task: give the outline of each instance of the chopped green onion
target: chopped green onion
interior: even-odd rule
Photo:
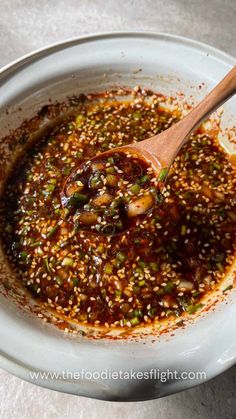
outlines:
[[[138,110],[137,110],[133,113],[132,117],[133,115],[133,119],[138,120],[140,120],[141,116],[141,112]]]
[[[155,262],[151,262],[150,265],[151,268],[154,273],[158,272],[159,268],[157,263]]]
[[[168,168],[167,167],[162,169],[161,169],[158,179],[158,181],[163,182],[165,179],[168,172]]]
[[[48,238],[52,237],[54,233],[58,230],[59,226],[58,225],[50,229],[46,236]]]
[[[68,128],[70,131],[73,130],[73,124],[72,123],[68,123]]]
[[[38,285],[36,284],[31,284],[27,286],[30,291],[35,294],[37,295],[35,296],[38,296],[37,292],[38,288]]]
[[[145,176],[142,176],[139,182],[142,184],[143,184],[150,181],[150,177],[147,175],[143,175]]]
[[[106,292],[106,291],[103,287],[101,290],[101,295],[105,298],[107,293]]]
[[[222,169],[221,168],[221,167],[218,163],[214,162],[213,163],[213,167],[218,170]]]
[[[153,307],[153,308],[150,309],[150,312],[153,317],[156,313],[157,309]]]
[[[51,272],[51,269],[49,264],[48,257],[45,259],[45,264],[48,272]]]
[[[217,268],[218,266],[219,271],[223,273],[224,271],[224,269],[221,263],[219,262],[217,263],[216,264]]]
[[[99,174],[95,174],[95,175],[91,177],[89,182],[92,189],[96,189],[100,188],[103,184]]]
[[[63,283],[62,277],[61,279],[59,276],[57,276],[53,279],[55,279],[55,281],[58,285],[62,285]]]
[[[117,251],[116,257],[117,261],[121,262],[125,262],[124,261],[126,258],[126,256],[123,252],[119,251],[118,253]]]
[[[140,260],[138,263],[139,266],[144,269],[148,267],[148,264],[144,261]]]
[[[166,286],[165,287],[165,292],[168,293],[169,293],[173,290],[174,286],[175,286],[173,282],[168,282]]]
[[[227,286],[223,291],[223,293],[224,293],[232,289],[234,287],[231,285]]]
[[[112,164],[116,163],[115,162],[113,157],[108,157],[107,161]]]
[[[130,322],[132,326],[138,325],[140,323],[140,319],[139,321],[138,317],[133,317],[134,318],[130,319]]]
[[[72,169],[68,166],[66,166],[62,168],[62,173],[64,176],[68,176],[70,174],[71,170]]]
[[[40,241],[36,242],[34,242],[30,244],[30,247],[37,247],[42,245],[42,242]]]
[[[73,266],[73,262],[74,263],[73,259],[69,257],[65,257],[62,262],[62,266],[69,266],[69,267]]]
[[[53,192],[55,189],[56,185],[52,184],[48,184],[47,186],[47,190],[51,192]]]
[[[116,221],[115,225],[117,230],[122,230],[123,226],[123,224],[121,220],[117,220],[119,221]]]
[[[116,172],[114,168],[112,167],[107,167],[106,169],[106,173],[111,174],[115,174]]]
[[[165,289],[161,288],[160,289],[156,291],[156,293],[159,297],[160,296],[164,294],[164,290]]]
[[[222,253],[218,253],[220,254],[217,254],[213,256],[212,257],[212,261],[217,262],[222,262],[224,259],[225,255]]]
[[[104,270],[105,274],[109,274],[108,275],[112,274],[113,269],[113,265],[111,263],[107,262],[106,262],[104,266]]]
[[[79,114],[76,118],[76,128],[81,128],[81,127],[84,123],[86,118],[83,114]]]
[[[138,283],[140,287],[144,286],[145,284],[145,280],[144,279],[138,282]]]
[[[203,307],[203,304],[199,303],[195,305],[190,305],[186,307],[186,311],[190,314],[192,314],[196,312],[198,310]]]
[[[186,225],[182,225],[181,228],[181,235],[185,235],[187,230],[187,229]]]
[[[89,199],[87,196],[88,195],[81,194],[76,192],[69,198],[67,202],[67,206],[72,207],[80,207],[87,203]]]
[[[134,185],[130,188],[130,191],[135,194],[138,194],[141,188],[140,185],[136,184]]]
[[[76,278],[73,278],[72,282],[73,280],[73,285],[76,286],[80,285],[79,284],[79,280],[76,276]]]
[[[143,314],[141,309],[135,309],[133,312],[134,316],[139,317],[141,317]]]
[[[112,174],[108,174],[106,177],[107,184],[110,186],[116,186],[118,182],[118,180],[119,180],[117,176]]]
[[[107,225],[102,226],[101,231],[104,235],[111,235],[115,233],[115,226],[111,224],[107,224]],[[100,230],[100,225],[99,228]]]
[[[97,248],[97,252],[101,254],[102,253],[104,252],[104,245],[101,243],[100,242]]]
[[[109,147],[110,143],[109,143],[105,141],[105,143],[104,141],[101,145],[101,149],[103,150],[107,150]]]
[[[201,293],[200,291],[197,291],[192,294],[192,295],[194,298],[199,296]]]
[[[56,185],[57,183],[57,179],[52,178],[52,179],[49,180],[49,183]]]
[[[28,255],[29,254],[25,251],[21,251],[23,252],[20,252],[20,255],[21,259],[26,260],[26,259]]]

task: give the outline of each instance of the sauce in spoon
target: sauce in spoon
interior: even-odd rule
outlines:
[[[147,216],[150,214],[154,206],[160,201],[161,197],[160,193],[167,170],[165,169],[160,170],[159,178],[157,177],[153,167],[137,155],[124,151],[120,148],[115,153],[111,151],[103,154],[90,161],[87,162],[71,174],[67,181],[62,196],[63,205],[67,208],[68,214],[75,226],[77,231],[82,230],[88,230],[99,234],[110,235],[121,233],[135,226]]]

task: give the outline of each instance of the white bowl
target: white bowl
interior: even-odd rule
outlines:
[[[222,298],[212,309],[197,316],[186,327],[159,333],[157,329],[124,339],[112,339],[108,336],[103,339],[91,339],[81,336],[67,334],[35,317],[19,306],[12,295],[6,292],[2,285],[0,301],[1,366],[19,377],[45,387],[66,392],[107,400],[145,400],[164,396],[193,386],[214,377],[233,365],[236,359],[236,293],[234,289]],[[1,137],[20,124],[26,118],[32,117],[49,100],[62,102],[69,95],[104,90],[112,85],[133,86],[139,84],[170,95],[183,91],[189,100],[199,100],[209,88],[219,81],[236,62],[234,58],[209,46],[183,38],[166,34],[142,33],[117,33],[113,34],[96,35],[72,40],[28,55],[6,67],[0,72],[0,115]],[[201,378],[181,378],[162,380],[140,378],[132,379],[113,378],[103,379],[108,370],[125,372],[130,370],[143,372],[155,369],[164,372],[168,370],[182,372],[206,372]],[[223,125],[232,127],[236,117],[236,103],[235,98],[227,102],[222,120]],[[54,376],[35,379],[31,374],[35,372],[64,372],[64,378],[58,379]],[[6,265],[0,260],[0,276],[6,275]],[[95,374],[90,380],[90,374],[96,371],[103,371],[103,378]],[[0,140],[0,152],[5,153],[4,143]],[[227,280],[232,282],[235,272],[231,271]],[[87,375],[85,379],[72,374],[76,372]],[[215,294],[209,305],[217,299]]]

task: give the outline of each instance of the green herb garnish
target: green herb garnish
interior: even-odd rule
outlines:
[[[162,169],[161,169],[158,179],[158,181],[163,182],[165,179],[168,172],[168,168],[167,167]]]

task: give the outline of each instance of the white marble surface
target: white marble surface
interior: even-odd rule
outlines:
[[[22,55],[35,49],[57,41],[87,33],[117,30],[140,30],[165,31],[191,37],[218,47],[236,56],[236,0],[103,0],[0,0],[0,67]],[[34,386],[10,375],[10,374],[0,370],[0,419],[7,419],[61,419],[68,418],[91,419],[108,418],[151,419],[189,419],[231,419],[236,418],[236,366],[225,373],[208,383],[188,391],[159,400],[135,403],[116,403],[99,401],[72,396],[51,391]]]

